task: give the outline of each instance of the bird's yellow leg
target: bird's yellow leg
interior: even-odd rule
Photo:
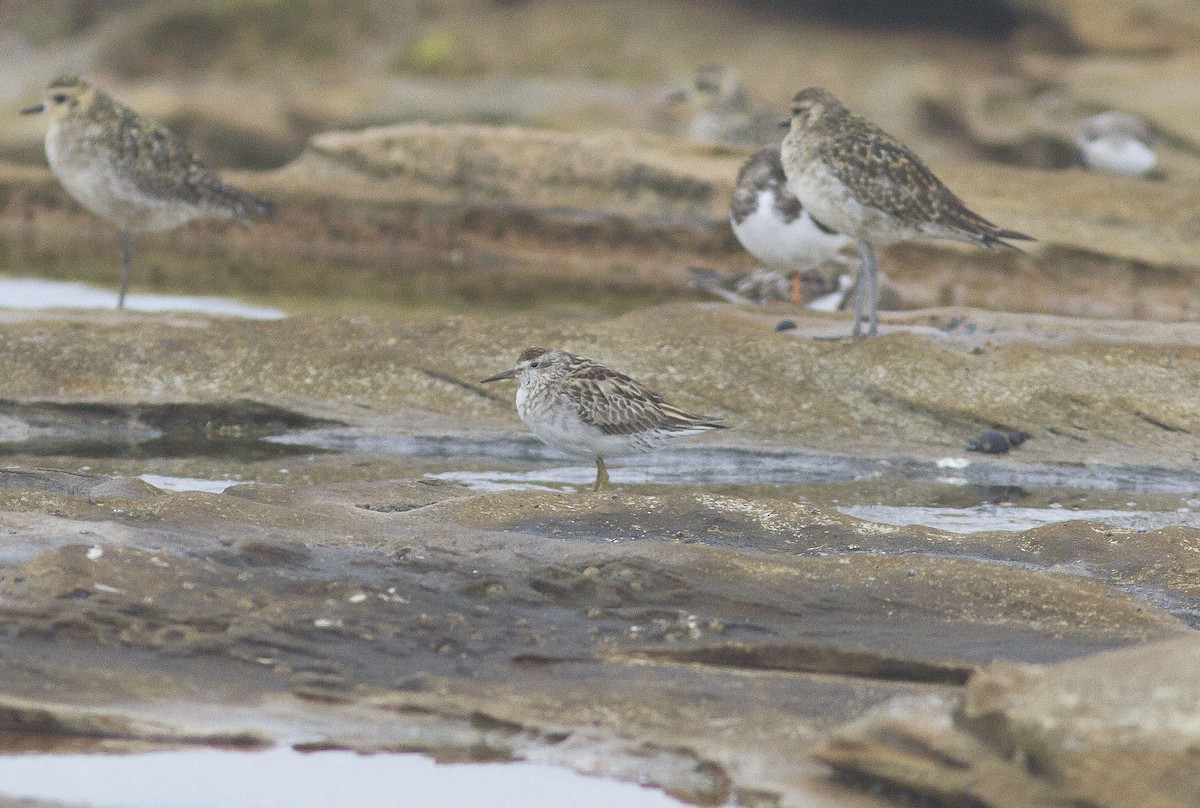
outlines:
[[[593,488],[593,492],[599,492],[609,485],[609,476],[602,457],[596,456],[597,476]]]

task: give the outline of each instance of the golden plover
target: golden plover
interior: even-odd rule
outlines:
[[[60,77],[49,84],[43,102],[21,111],[25,114],[45,113],[51,122],[44,142],[49,165],[68,193],[88,210],[118,226],[121,235],[122,259],[118,308],[123,308],[128,285],[134,234],[168,230],[200,217],[231,219],[248,224],[251,215],[271,215],[272,204],[226,184],[196,158],[176,135],[149,118],[140,115],[78,77]]]
[[[519,415],[537,438],[550,447],[567,454],[595,457],[597,472],[593,491],[600,491],[609,481],[604,458],[654,450],[662,447],[671,439],[710,430],[726,428],[720,417],[693,415],[674,407],[635,380],[589,359],[559,349],[527,348],[519,357],[515,367],[484,379],[484,383],[516,378],[520,384],[516,393],[516,408]]]
[[[1002,229],[967,208],[924,164],[910,149],[872,123],[852,113],[828,91],[811,87],[794,96],[788,132],[782,144],[782,160],[789,187],[810,214],[830,228],[857,241],[862,261],[857,286],[853,335],[860,336],[865,319],[869,336],[877,333],[878,265],[873,245],[894,243],[919,238],[951,239],[985,247],[1018,249],[1004,239],[1033,240],[1020,232]]]

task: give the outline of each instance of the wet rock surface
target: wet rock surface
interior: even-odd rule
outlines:
[[[996,663],[972,675],[960,697],[897,697],[839,731],[816,751],[816,755],[846,773],[865,774],[950,801],[962,800],[997,806],[1084,804],[1100,806],[1152,805],[1190,807],[1200,798],[1200,772],[1195,763],[1197,685],[1192,674],[1200,657],[1200,644],[1194,635],[1045,667]]]
[[[445,759],[532,759],[650,783],[693,803],[884,805],[884,798],[829,778],[811,751],[841,771],[920,791],[917,773],[907,780],[850,741],[877,708],[892,717],[902,705],[974,703],[977,684],[1008,671],[1071,671],[1107,651],[1194,636],[1196,528],[1140,530],[1076,521],[1023,532],[960,534],[859,521],[838,511],[849,487],[724,483],[622,484],[610,494],[474,489],[445,474],[515,463],[540,467],[564,461],[530,451],[507,391],[477,385],[529,342],[563,345],[620,366],[689,407],[727,412],[736,429],[696,443],[691,476],[722,455],[821,452],[807,463],[901,465],[956,455],[984,423],[1036,435],[1012,454],[975,460],[1021,475],[1036,469],[1154,468],[1185,492],[1197,452],[1192,395],[1178,380],[1197,374],[1195,336],[1166,325],[1128,337],[1120,327],[968,311],[891,315],[890,333],[871,341],[811,339],[844,318],[798,313],[796,330],[776,333],[777,312],[750,307],[681,303],[596,322],[456,316],[409,322],[369,317],[298,316],[268,323],[195,315],[0,314],[0,371],[9,380],[3,412],[9,468],[0,471],[0,616],[5,652],[0,659],[0,725],[11,732],[247,745],[304,740],[305,747],[427,751]],[[134,476],[143,473],[243,478],[223,493],[166,492]],[[927,323],[955,316],[978,328],[939,330]],[[905,396],[883,392],[903,367]],[[852,434],[862,457],[838,456]],[[950,719],[921,718],[949,732]]]
[[[0,13],[0,160],[0,272],[113,284],[119,262],[115,233],[69,200],[43,163],[41,122],[17,115],[56,72],[84,72],[135,108],[165,120],[232,181],[279,202],[280,216],[249,229],[209,223],[139,240],[132,287],[246,295],[293,314],[272,323],[188,314],[0,310],[0,734],[13,747],[112,750],[179,744],[428,752],[444,760],[534,760],[649,784],[699,805],[884,807],[898,794],[989,807],[1196,805],[1195,628],[1200,625],[1197,271],[1196,8],[1186,2],[963,3],[941,28],[912,4],[872,5],[892,31],[816,3],[754,4],[464,0],[391,4],[239,2],[179,4],[18,1]],[[760,107],[782,111],[801,85],[823,85],[913,146],[976,211],[1038,239],[1025,254],[993,254],[944,243],[888,247],[880,258],[899,300],[876,340],[850,341],[846,316],[699,301],[688,267],[733,274],[754,268],[727,226],[727,204],[744,148],[684,140],[690,113],[663,102],[701,63],[733,61]],[[589,495],[590,467],[543,448],[516,420],[510,389],[479,385],[530,345],[563,346],[633,375],[687,410],[724,413],[734,429],[613,466],[614,492]],[[1090,174],[1070,165],[1077,122],[1106,108],[1136,112],[1166,136],[1156,171],[1143,180]],[[1028,438],[1007,454],[967,453],[967,441],[1018,434]],[[934,510],[952,512],[975,529],[956,533],[919,525]],[[1040,527],[1013,529],[1015,511],[1034,513]],[[885,507],[918,524],[883,524]]]

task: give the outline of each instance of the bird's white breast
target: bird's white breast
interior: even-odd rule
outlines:
[[[103,145],[104,137],[98,124],[69,122],[65,124],[54,122],[47,132],[45,144],[48,163],[58,179],[71,196],[91,212],[130,232],[151,232],[169,229],[202,215],[202,210],[182,199],[158,198],[141,191],[131,174],[139,170],[153,170],[122,161]]]
[[[1157,157],[1154,150],[1134,137],[1109,135],[1083,143],[1081,149],[1085,161],[1089,167],[1114,174],[1136,176],[1144,175],[1156,165]]]
[[[792,222],[786,221],[775,205],[775,193],[767,188],[758,192],[756,210],[739,224],[731,218],[731,224],[738,239],[749,252],[770,267],[792,268],[816,266],[829,258],[852,241],[844,236],[825,232],[818,228],[806,209]]]
[[[552,448],[570,455],[609,458],[653,449],[666,443],[667,436],[654,431],[628,435],[608,435],[594,425],[583,421],[579,414],[578,405],[566,396],[557,395],[543,388],[533,392],[523,384],[516,393],[516,407],[518,414],[537,438]]]

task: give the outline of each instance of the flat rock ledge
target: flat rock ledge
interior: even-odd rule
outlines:
[[[298,159],[275,172],[235,175],[236,180],[280,202],[280,216],[249,231],[223,225],[197,223],[170,236],[174,256],[220,258],[211,269],[217,286],[252,283],[254,289],[316,290],[352,266],[383,267],[400,275],[415,264],[454,261],[477,272],[501,267],[533,288],[546,283],[595,289],[688,291],[688,267],[699,264],[731,271],[755,265],[733,236],[728,223],[728,202],[744,150],[635,132],[565,133],[515,127],[402,125],[316,135]],[[989,218],[1037,238],[1025,253],[981,251],[948,242],[889,247],[882,261],[907,306],[968,305],[1063,314],[1171,320],[1194,319],[1199,315],[1200,233],[1193,184],[1187,178],[1150,182],[1090,174],[947,162],[933,167],[972,207]],[[7,233],[36,254],[50,248],[82,263],[94,262],[96,243],[112,244],[112,232],[70,202],[45,170],[0,166],[0,204]],[[195,260],[169,262],[159,273],[197,274]]]
[[[1186,808],[1200,804],[1200,769],[1196,751],[1200,744],[1200,685],[1195,674],[1200,667],[1200,638],[1192,636],[1104,653],[1045,667],[996,662],[972,675],[961,694],[895,698],[879,706],[817,746],[813,754],[848,776],[884,784],[945,802],[1001,808],[1084,805],[1100,808]]]

